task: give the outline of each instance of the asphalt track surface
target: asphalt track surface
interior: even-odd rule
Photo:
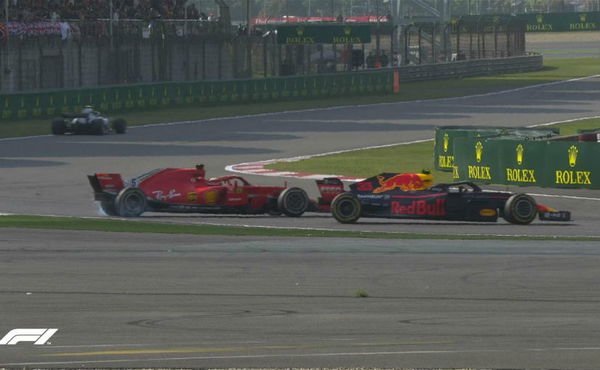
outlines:
[[[600,358],[599,338],[598,242],[511,242],[393,241],[144,235],[140,234],[17,230],[3,229],[0,238],[0,336],[14,328],[59,328],[48,346],[35,346],[29,343],[0,347],[0,366],[128,366],[303,367],[351,366],[596,368]],[[209,176],[223,175],[225,165],[431,138],[434,126],[454,124],[523,126],[600,115],[600,77],[464,98],[296,112],[137,128],[122,136],[48,136],[0,141],[0,212],[81,216],[97,216],[85,174],[108,171],[133,176],[157,167],[178,167],[206,163]],[[573,211],[575,222],[519,227],[502,222],[491,224],[366,220],[356,225],[340,225],[327,215],[310,214],[302,218],[174,216],[148,214],[141,219],[191,223],[207,223],[429,233],[599,236],[598,191],[531,189],[537,193],[553,193],[561,197],[539,197],[547,204]],[[254,183],[280,183],[284,180],[252,176]],[[313,182],[295,182],[315,195]],[[363,288],[370,297],[356,299],[353,294]]]
[[[47,345],[37,346],[27,343],[0,347],[0,366],[21,367],[306,367],[591,368],[596,368],[600,357],[600,294],[598,290],[600,254],[597,243],[461,241],[399,241],[167,235],[143,236],[125,233],[55,231],[23,235],[22,230],[6,229],[0,241],[2,256],[0,287],[2,328],[59,328]],[[369,297],[354,297],[360,289]]]

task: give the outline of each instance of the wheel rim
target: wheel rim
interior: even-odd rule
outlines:
[[[356,210],[355,204],[354,203],[352,199],[345,199],[340,202],[340,203],[338,207],[339,214],[344,218],[348,218],[353,216]]]
[[[140,212],[143,204],[142,200],[138,194],[132,193],[133,194],[128,194],[123,201],[124,208],[127,213],[136,213]]]
[[[519,199],[515,205],[515,210],[517,215],[521,218],[527,219],[528,218],[533,214],[535,209],[534,208],[530,201],[526,199]]]
[[[305,198],[301,193],[297,192],[289,194],[289,195],[286,200],[286,207],[288,210],[298,212],[304,209],[306,203],[306,199]]]

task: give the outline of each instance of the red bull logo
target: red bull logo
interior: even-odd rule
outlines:
[[[446,214],[445,205],[445,198],[437,198],[434,202],[430,202],[423,200],[412,201],[410,204],[403,204],[398,201],[391,201],[391,213],[396,215],[439,216],[443,216]]]
[[[380,186],[372,191],[376,194],[389,191],[399,188],[403,191],[421,190],[426,189],[431,182],[431,175],[427,174],[403,173],[392,176],[386,179],[382,176],[376,176]]]

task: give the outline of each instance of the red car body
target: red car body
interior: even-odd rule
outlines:
[[[326,179],[318,182],[322,195],[317,201],[310,200],[304,190],[295,187],[253,185],[240,176],[228,176],[206,179],[204,167],[200,164],[194,168],[175,168],[157,169],[132,179],[127,184],[119,173],[98,173],[87,176],[94,190],[95,200],[99,201],[102,209],[108,215],[128,217],[136,217],[147,211],[156,212],[254,214],[284,214],[290,216],[300,216],[306,211],[329,211],[332,199],[344,190],[342,182],[338,179]]]

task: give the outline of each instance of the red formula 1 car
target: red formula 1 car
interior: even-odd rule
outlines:
[[[496,222],[500,216],[512,224],[529,224],[538,216],[541,221],[570,221],[572,215],[567,211],[561,211],[539,204],[528,194],[493,191],[485,191],[475,184],[470,182],[431,185],[432,178],[428,173],[418,174],[404,174],[384,173],[351,185],[350,191],[339,194],[332,201],[331,212],[335,219],[342,223],[354,223],[361,217],[372,217],[461,221]]]
[[[199,165],[194,168],[178,168],[156,169],[133,179],[126,183],[120,174],[108,173],[98,173],[87,176],[94,191],[94,197],[106,214],[111,216],[134,217],[146,212],[208,213],[217,214],[284,214],[288,216],[300,216],[306,211],[329,211],[329,206],[334,197],[343,191],[343,183],[338,179],[320,180],[318,185],[322,195],[317,201],[310,200],[304,190],[294,187],[252,185],[241,176],[228,176],[206,179],[204,165]]]

